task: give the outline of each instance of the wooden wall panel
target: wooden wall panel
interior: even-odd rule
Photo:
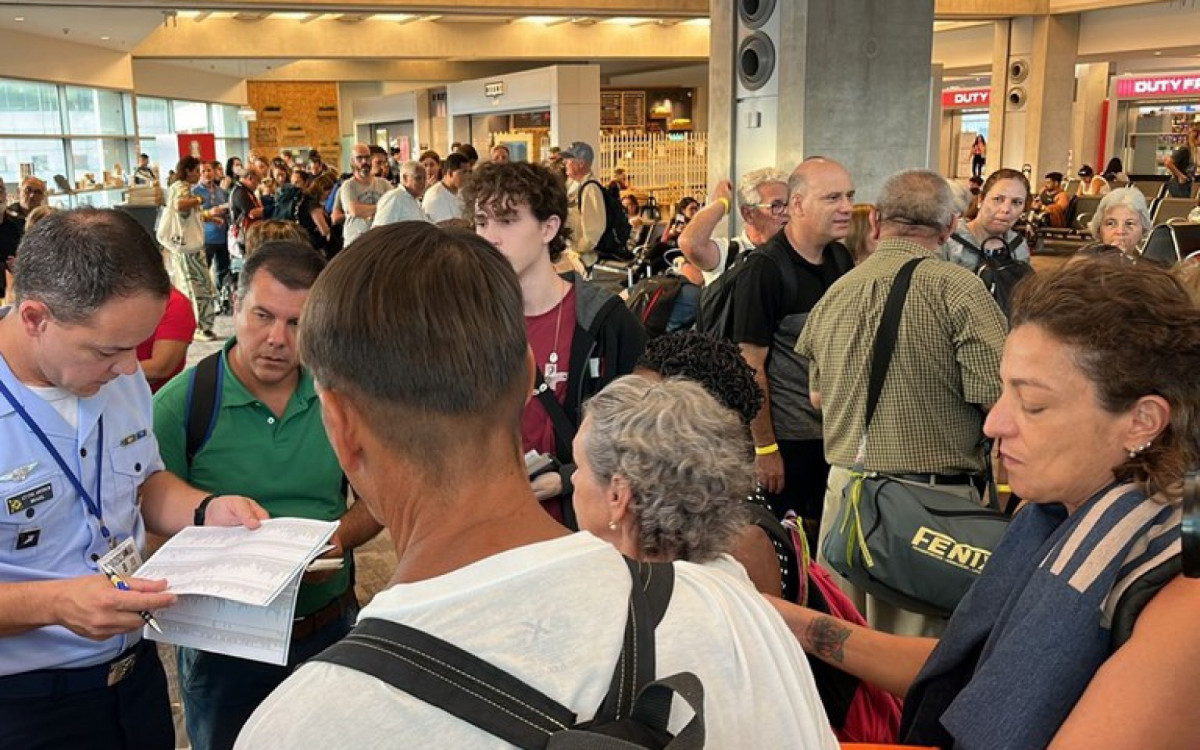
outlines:
[[[324,162],[332,164],[340,164],[340,148],[338,110],[338,88],[335,82],[264,82],[247,81],[248,104],[257,112],[257,120],[249,124],[250,148],[274,156],[284,149],[316,148],[321,152]]]

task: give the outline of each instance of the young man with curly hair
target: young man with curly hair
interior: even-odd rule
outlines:
[[[581,279],[575,273],[557,274],[554,265],[566,248],[571,231],[566,227],[568,208],[566,188],[561,176],[545,167],[524,162],[504,163],[489,162],[476,170],[464,191],[464,202],[473,212],[476,232],[494,245],[512,264],[521,285],[526,328],[537,371],[534,396],[527,401],[522,418],[523,450],[547,454],[557,459],[558,469],[532,479],[535,494],[551,514],[574,529],[575,523],[571,502],[573,465],[571,443],[579,424],[580,403],[617,377],[630,373],[645,344],[642,328],[618,297]]]

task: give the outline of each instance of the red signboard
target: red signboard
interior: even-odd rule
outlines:
[[[1200,73],[1121,78],[1117,79],[1117,96],[1124,99],[1138,98],[1183,97],[1200,99]]]
[[[945,89],[942,93],[942,105],[944,109],[981,108],[989,107],[991,90],[989,86],[976,88]]]

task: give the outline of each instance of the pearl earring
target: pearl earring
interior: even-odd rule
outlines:
[[[1141,453],[1147,450],[1152,445],[1152,441],[1148,441],[1148,442],[1135,448],[1127,449],[1127,454],[1129,459],[1134,459]]]
[[[608,523],[608,527],[609,529],[614,531],[618,529],[618,525],[615,520],[610,520]]]

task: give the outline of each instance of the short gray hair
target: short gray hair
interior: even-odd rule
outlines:
[[[404,177],[412,177],[419,173],[424,176],[424,169],[418,161],[413,160],[409,160],[401,163],[399,170],[399,175],[401,179]]]
[[[631,374],[616,380],[584,404],[584,416],[592,420],[582,447],[598,481],[605,484],[618,475],[628,480],[632,493],[632,513],[637,522],[640,551],[645,555],[703,563],[729,551],[748,520],[745,503],[755,487],[748,435],[738,415],[718,403],[699,383],[674,378],[655,383]]]
[[[762,199],[760,189],[762,185],[771,183],[788,184],[788,176],[784,171],[774,167],[765,167],[745,173],[738,182],[737,193],[739,204],[745,206],[760,203]]]
[[[965,214],[971,203],[973,197],[968,188],[960,182],[947,179],[947,183],[951,191],[953,202],[953,210],[956,215],[961,215]]]
[[[894,174],[886,180],[881,189],[876,204],[880,222],[908,228],[926,228],[938,231],[951,227],[954,215],[954,201],[949,184],[943,176],[928,170],[908,170]]]
[[[1141,191],[1134,187],[1125,187],[1112,190],[1101,199],[1094,214],[1089,222],[1088,226],[1092,236],[1096,241],[1100,241],[1100,231],[1101,225],[1107,212],[1118,207],[1124,207],[1138,214],[1145,234],[1151,230],[1151,219],[1145,197]]]

